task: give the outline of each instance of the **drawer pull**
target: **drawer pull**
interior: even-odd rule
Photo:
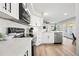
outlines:
[[[28,50],[27,50],[24,55],[24,56],[28,56]]]

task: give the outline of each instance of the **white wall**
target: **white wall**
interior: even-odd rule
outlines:
[[[79,3],[77,3],[76,6],[76,28],[77,26],[76,31],[76,38],[77,36],[76,45],[76,55],[78,55],[79,57]]]
[[[28,26],[23,25],[15,22],[4,19],[0,18],[0,33],[6,34],[7,29],[5,28],[12,27],[23,28],[27,29]]]

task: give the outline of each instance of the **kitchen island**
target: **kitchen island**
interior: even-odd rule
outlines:
[[[37,39],[35,45],[37,46],[41,44],[50,44],[54,43],[58,44],[56,43],[61,44],[62,44],[63,40],[63,32],[61,31],[53,31],[49,32],[43,32],[37,35]]]

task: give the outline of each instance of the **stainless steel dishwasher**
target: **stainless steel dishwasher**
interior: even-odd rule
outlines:
[[[63,33],[61,32],[54,32],[54,43],[57,44],[62,44],[63,42]]]

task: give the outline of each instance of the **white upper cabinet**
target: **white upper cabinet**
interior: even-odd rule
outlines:
[[[0,3],[0,17],[10,19],[17,20],[15,19],[19,20],[19,4],[17,3]]]

